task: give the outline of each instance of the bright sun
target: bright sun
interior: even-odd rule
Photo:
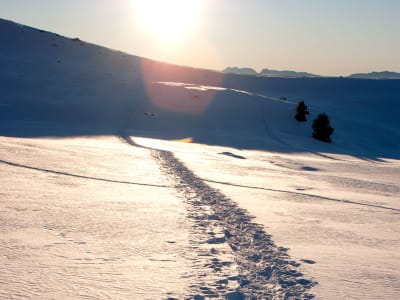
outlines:
[[[201,0],[133,0],[136,17],[136,19],[141,30],[164,42],[171,42],[182,38],[185,34],[190,33],[194,26],[199,12]]]

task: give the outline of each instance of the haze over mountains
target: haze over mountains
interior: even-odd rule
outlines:
[[[228,67],[222,71],[225,73],[230,74],[253,75],[258,76],[288,78],[307,78],[320,77],[322,76],[306,72],[301,72],[285,70],[276,70],[264,69],[259,73],[251,68]],[[351,74],[345,77],[351,78],[368,79],[400,79],[400,73],[393,72],[387,71],[380,72],[360,73]]]

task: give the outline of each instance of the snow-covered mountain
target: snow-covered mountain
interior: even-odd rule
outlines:
[[[239,75],[166,64],[94,45],[75,37],[70,38],[0,19],[0,221],[2,230],[0,234],[0,298],[9,299],[204,299],[208,297],[232,299],[311,299],[314,295],[322,299],[393,299],[399,294],[398,275],[400,236],[400,183],[398,178],[400,153],[400,81],[345,78],[279,78]],[[312,139],[311,121],[321,112],[327,113],[335,130],[330,144]],[[310,110],[307,123],[297,123],[294,118],[296,105],[303,99]]]

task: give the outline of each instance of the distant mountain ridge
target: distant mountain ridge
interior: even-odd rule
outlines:
[[[224,72],[222,73],[232,74],[249,75],[259,75],[259,73],[253,69],[251,68],[246,68],[232,67],[228,67],[222,71]]]
[[[362,73],[358,73],[352,74],[347,77],[351,78],[372,79],[400,79],[400,73],[393,72],[389,71],[381,71],[383,72],[378,72]]]
[[[275,77],[290,78],[315,77],[319,77],[321,76],[305,72],[299,72],[287,70],[279,71],[281,70],[272,70],[265,68],[259,73],[253,69],[251,68],[243,67],[245,68],[233,67],[227,67],[227,68],[223,70],[223,73],[229,74],[250,75],[268,77]]]
[[[305,77],[320,77],[320,75],[318,75],[306,72],[299,72],[287,70],[280,71],[278,70],[272,70],[265,68],[259,73],[263,76],[270,77],[290,77],[294,78]]]
[[[238,67],[228,67],[221,72],[228,74],[250,75],[257,76],[270,77],[291,78],[312,78],[323,77],[323,76],[311,73],[305,72],[300,72],[288,70],[273,70],[265,68],[259,73],[253,69],[246,67],[242,68]],[[389,71],[382,71],[378,72],[362,73],[357,73],[346,76],[342,76],[347,78],[364,79],[400,79],[400,73]]]

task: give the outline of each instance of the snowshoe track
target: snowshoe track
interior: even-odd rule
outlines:
[[[252,300],[269,299],[273,300],[284,299],[313,299],[314,295],[308,291],[318,283],[314,280],[304,278],[303,274],[299,271],[300,263],[290,259],[286,248],[276,246],[271,236],[265,232],[262,225],[252,222],[253,217],[246,210],[242,209],[233,201],[219,191],[206,184],[204,180],[198,177],[169,151],[161,150],[140,145],[127,135],[121,133],[120,138],[129,144],[133,146],[149,149],[153,157],[159,162],[162,172],[173,181],[174,187],[183,198],[188,206],[188,216],[193,222],[191,246],[193,254],[193,283],[189,288],[186,299],[200,300],[205,299]],[[211,272],[203,271],[211,268]]]
[[[241,209],[237,204],[217,190],[211,187],[198,177],[174,156],[173,152],[152,149],[152,156],[158,160],[164,173],[176,182],[175,187],[184,198],[189,207],[189,216],[194,222],[194,232],[198,239],[193,241],[193,246],[202,259],[198,260],[196,268],[203,262],[203,267],[212,268],[213,278],[204,278],[204,274],[197,274],[197,284],[191,287],[189,299],[202,299],[209,298],[232,299],[308,299],[315,298],[309,291],[317,282],[304,278],[298,269],[300,263],[290,260],[286,248],[276,246],[269,235],[264,231],[263,226],[252,222],[253,217],[245,210]],[[237,275],[231,276],[234,271]],[[234,260],[228,260],[229,256]]]

